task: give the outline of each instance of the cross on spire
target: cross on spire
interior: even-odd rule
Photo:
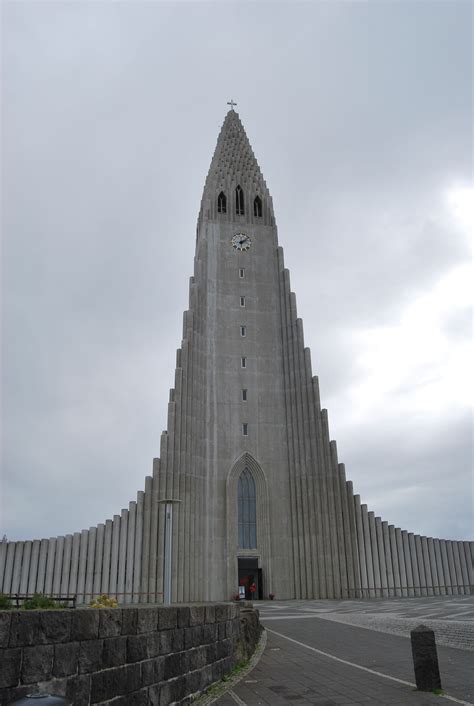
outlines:
[[[232,98],[230,102],[226,102],[228,103],[226,104],[231,106],[231,110],[234,110],[234,106],[238,105],[237,104],[237,103],[233,101],[233,100]]]

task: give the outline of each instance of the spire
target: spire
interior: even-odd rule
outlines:
[[[226,116],[218,138],[216,147],[205,184],[199,219],[200,224],[204,217],[210,220],[242,221],[254,222],[254,201],[257,196],[263,205],[260,223],[267,225],[274,225],[273,207],[270,194],[238,113],[231,107]],[[235,192],[239,185],[244,195],[244,202],[245,206],[243,215],[236,213]],[[217,201],[221,192],[226,196],[226,204],[225,213],[217,209]]]

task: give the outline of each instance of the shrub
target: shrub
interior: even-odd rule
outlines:
[[[89,607],[94,608],[118,608],[118,603],[116,599],[109,597],[105,594],[103,594],[92,601]]]
[[[35,593],[32,598],[24,600],[20,608],[24,610],[47,609],[62,608],[64,606],[53,599],[40,593]]]
[[[0,594],[0,610],[7,610],[12,608],[12,606],[11,599],[7,596],[3,594]]]

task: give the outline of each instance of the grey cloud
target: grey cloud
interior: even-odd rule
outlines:
[[[466,536],[470,522],[465,489],[471,438],[446,408],[443,427],[416,424],[412,437],[400,439],[403,429],[382,428],[375,409],[365,428],[346,428],[330,411],[344,406],[345,393],[360,372],[354,359],[353,334],[373,325],[391,325],[411,300],[431,287],[445,271],[466,258],[464,241],[440,215],[439,195],[453,183],[471,178],[471,7],[469,3],[225,3],[218,7],[213,3],[4,3],[3,12],[3,292],[2,326],[4,443],[2,461],[4,530],[12,539],[64,533],[104,521],[134,498],[159,451],[159,434],[166,424],[167,403],[193,264],[195,228],[202,188],[228,100],[234,98],[274,199],[280,235],[322,394],[347,472],[364,499],[388,519],[425,533]],[[466,325],[460,317],[444,319],[444,330],[454,345]],[[445,480],[449,462],[460,470]],[[444,497],[444,512],[437,509],[436,494]],[[390,497],[383,498],[388,479],[394,488]]]

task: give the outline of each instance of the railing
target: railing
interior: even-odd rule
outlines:
[[[23,594],[19,593],[3,594],[5,596],[16,603],[16,607],[20,608],[20,603],[39,595],[46,597],[59,603],[72,603],[66,607],[75,608],[78,601],[78,597],[84,598],[88,597],[97,598],[104,594],[93,592],[80,592],[73,594],[58,594],[50,593],[46,594],[32,593],[27,593]],[[148,596],[152,596],[155,598],[158,596],[163,596],[163,592],[115,592],[106,595],[110,598],[117,598],[120,596],[131,596],[135,597]]]
[[[45,595],[45,597],[57,602],[68,603],[70,602],[73,605],[68,605],[67,607],[75,608],[76,606],[77,594],[72,595],[50,594],[49,595]],[[4,594],[8,599],[16,601],[16,607],[20,607],[20,603],[35,597],[35,596],[40,594],[33,594],[29,593],[25,594],[15,593],[13,594]],[[45,594],[41,594],[42,596]]]
[[[348,596],[357,598],[374,596],[377,597],[393,597],[394,592],[405,592],[410,591],[415,592],[423,590],[430,591],[438,591],[442,592],[455,591],[462,595],[460,589],[463,589],[465,595],[470,595],[474,590],[474,586],[470,584],[451,584],[449,585],[439,585],[395,586],[363,587],[347,589]]]

